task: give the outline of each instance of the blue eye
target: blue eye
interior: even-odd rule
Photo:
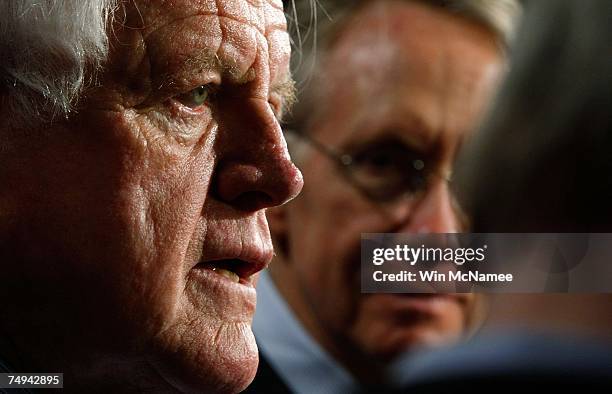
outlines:
[[[186,106],[192,109],[195,109],[200,106],[206,103],[209,97],[210,93],[210,89],[208,85],[202,85],[184,94],[182,94],[176,97],[177,101]]]

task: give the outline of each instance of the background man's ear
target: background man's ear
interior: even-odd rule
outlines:
[[[288,254],[288,233],[287,212],[286,205],[282,205],[269,208],[266,211],[266,215],[268,220],[276,254],[283,258],[286,258]]]

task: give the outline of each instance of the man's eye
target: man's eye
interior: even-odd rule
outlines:
[[[400,174],[407,169],[405,168],[407,153],[394,147],[379,147],[355,155],[355,164],[365,171],[368,171],[373,174],[384,175]]]
[[[210,87],[207,85],[202,85],[184,94],[176,96],[176,100],[182,104],[192,109],[195,109],[206,103],[209,98],[210,94]]]
[[[414,193],[422,190],[426,185],[427,172],[423,155],[397,142],[379,144],[353,155],[353,163],[351,169],[351,174],[356,182],[371,195],[382,200],[395,197],[404,193]]]
[[[373,168],[381,170],[388,169],[395,164],[392,156],[387,154],[386,152],[376,152],[369,156],[364,162],[371,166]]]
[[[268,101],[268,103],[272,111],[277,119],[280,120],[283,118],[283,114],[284,110],[282,100],[276,97],[271,97]]]

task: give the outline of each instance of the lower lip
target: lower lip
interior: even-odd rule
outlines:
[[[203,271],[207,271],[214,274],[218,276],[222,279],[236,285],[241,285],[249,287],[254,287],[253,283],[253,279],[255,279],[256,275],[252,275],[246,278],[240,277],[238,282],[235,282],[228,278],[220,274],[214,270],[214,266],[201,263],[197,265],[191,270]]]
[[[255,288],[250,281],[246,281],[237,283],[213,271],[212,269],[196,266],[189,271],[188,280],[192,280],[202,287],[202,292],[214,298],[219,298],[219,302],[226,304],[240,304],[245,302],[252,305],[254,311],[256,296],[256,292]]]

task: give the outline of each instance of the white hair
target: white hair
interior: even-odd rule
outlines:
[[[24,125],[40,122],[51,121],[59,116],[67,117],[73,111],[80,93],[86,85],[95,78],[95,73],[107,58],[108,52],[107,24],[116,7],[116,0],[0,0],[0,91],[5,114],[9,113],[14,120],[10,123]]]
[[[296,0],[290,2],[287,18],[290,22],[292,41],[296,55],[292,59],[292,65],[299,77],[304,74],[313,74],[312,66],[318,52],[326,51],[329,44],[343,27],[348,18],[370,0]],[[422,3],[468,19],[490,30],[502,50],[507,50],[511,45],[523,8],[520,0],[398,0]]]

